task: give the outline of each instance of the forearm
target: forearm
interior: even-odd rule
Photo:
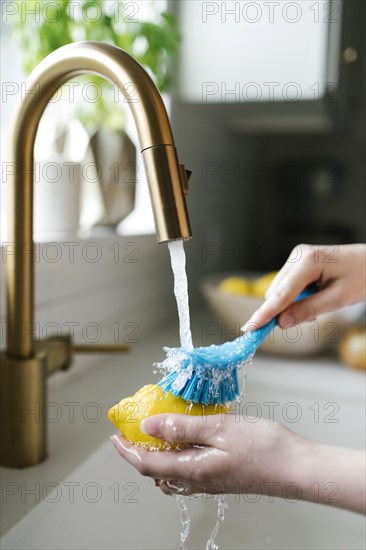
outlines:
[[[277,481],[273,475],[273,486],[267,485],[274,496],[290,499],[322,503],[348,509],[360,513],[366,513],[365,474],[366,465],[364,452],[315,443],[295,436],[291,451],[287,449],[287,456],[283,457],[278,466]]]

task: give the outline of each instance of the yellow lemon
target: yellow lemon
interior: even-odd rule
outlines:
[[[164,450],[177,448],[177,444],[171,443],[157,439],[143,433],[140,429],[140,423],[145,418],[160,413],[175,413],[193,415],[195,416],[216,414],[228,412],[229,408],[223,405],[207,405],[187,403],[183,398],[175,396],[168,392],[164,392],[158,385],[149,384],[144,386],[132,396],[123,399],[118,403],[109,409],[108,414],[109,419],[120,431],[122,435],[132,443],[142,446],[151,450]]]
[[[219,283],[218,288],[222,291],[229,294],[242,295],[251,294],[251,283],[247,280],[245,278],[236,276],[232,276],[224,279]]]
[[[252,294],[260,298],[264,298],[267,290],[278,272],[277,271],[273,271],[273,272],[268,273],[256,279],[252,282],[251,287]]]

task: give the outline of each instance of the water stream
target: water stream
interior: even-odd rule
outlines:
[[[217,518],[216,523],[212,531],[209,539],[206,545],[206,550],[218,550],[218,546],[215,541],[219,530],[225,518],[225,514],[228,507],[227,499],[228,495],[226,494],[218,494],[220,495],[215,495],[215,499],[218,507],[217,512]]]
[[[180,546],[181,550],[186,550],[187,546],[186,545],[186,541],[189,534],[191,521],[187,504],[187,498],[181,495],[177,494],[175,497],[180,513],[181,523],[180,542]]]
[[[186,259],[183,240],[169,242],[168,244],[174,278],[174,289],[177,305],[179,321],[180,344],[182,348],[193,349],[192,334],[191,335],[188,290],[188,284],[185,266],[186,266]],[[191,522],[187,505],[187,498],[179,494],[175,497],[180,512],[181,520],[180,546],[181,550],[187,550],[186,541],[189,534]],[[227,495],[216,495],[215,499],[218,505],[217,520],[206,546],[206,550],[217,550],[218,546],[215,541],[217,535],[220,527],[224,520],[226,511],[228,507],[227,500]]]
[[[180,343],[181,347],[188,349],[193,349],[192,334],[191,335],[188,289],[188,284],[186,272],[186,258],[182,239],[177,241],[172,241],[168,243],[171,261],[171,264],[174,276],[174,292],[177,304],[179,323]]]

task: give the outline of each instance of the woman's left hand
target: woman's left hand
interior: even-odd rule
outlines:
[[[253,492],[259,486],[263,493],[267,493],[266,483],[277,483],[284,473],[286,462],[297,447],[312,444],[279,424],[258,418],[244,417],[239,418],[232,414],[200,416],[190,416],[182,414],[159,414],[143,420],[140,427],[145,433],[169,442],[195,445],[178,451],[149,451],[130,443],[121,436],[113,436],[112,441],[119,453],[143,475],[154,478],[165,493],[179,493],[187,495],[194,493],[233,493],[250,492],[250,484]]]
[[[268,495],[272,497],[293,498],[299,500],[315,501],[314,482],[318,490],[316,502],[323,503],[365,513],[365,452],[325,445],[305,439],[280,424],[263,419],[231,414],[200,416],[190,416],[183,414],[159,414],[143,420],[140,427],[145,433],[166,441],[192,445],[187,448],[177,451],[149,451],[132,444],[121,436],[113,436],[112,441],[121,456],[136,468],[142,475],[153,477],[164,493],[188,495],[194,493],[207,493],[211,494],[226,493]]]

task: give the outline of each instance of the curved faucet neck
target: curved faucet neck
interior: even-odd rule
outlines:
[[[69,80],[79,75],[94,74],[106,78],[118,87],[132,111],[137,128],[141,151],[143,155],[149,184],[158,238],[160,242],[177,239],[189,239],[191,234],[184,196],[185,181],[183,173],[178,163],[172,132],[164,104],[155,84],[140,64],[124,51],[114,46],[96,42],[80,42],[67,45],[55,51],[42,61],[29,77],[26,87],[28,92],[18,111],[13,128],[11,143],[11,159],[15,168],[10,183],[9,241],[13,249],[7,263],[8,295],[8,358],[29,359],[34,355],[34,339],[32,335],[34,302],[33,213],[33,185],[34,145],[39,122],[46,107],[58,89]]]

